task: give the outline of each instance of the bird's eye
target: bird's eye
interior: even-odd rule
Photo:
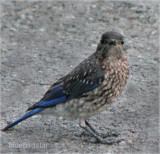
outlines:
[[[124,43],[124,41],[121,41],[122,46]]]
[[[102,38],[100,42],[102,43],[100,44],[105,44],[105,39]]]

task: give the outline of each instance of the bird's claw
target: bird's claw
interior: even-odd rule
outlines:
[[[99,133],[99,137],[100,136],[103,138],[110,137],[114,136],[112,137],[118,137],[120,134],[116,132],[106,132],[108,133],[103,134],[105,133]]]
[[[98,143],[106,144],[110,145],[121,142],[121,141],[125,139],[123,138],[115,140],[107,140],[100,138],[98,139],[96,139]]]

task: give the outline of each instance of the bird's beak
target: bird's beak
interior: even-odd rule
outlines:
[[[122,45],[118,43],[116,43],[116,47],[117,46],[122,49]]]

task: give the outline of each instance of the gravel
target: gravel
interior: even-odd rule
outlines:
[[[119,2],[113,1],[89,1],[85,2],[75,1],[21,1],[1,1],[1,85],[1,129],[8,123],[23,115],[28,107],[39,100],[50,86],[55,81],[69,72],[84,59],[95,51],[101,35],[105,32],[113,29],[123,34],[126,39],[126,43],[134,47],[128,51],[131,70],[130,77],[124,92],[117,102],[104,112],[89,119],[89,122],[95,126],[101,132],[105,132],[110,129],[116,130],[124,140],[118,144],[110,145],[106,145],[95,142],[94,138],[83,132],[78,125],[78,121],[68,121],[61,117],[57,118],[50,116],[35,116],[18,125],[8,132],[1,132],[1,153],[7,153],[11,152],[20,153],[101,153],[150,153],[154,154],[159,152],[159,132],[158,128],[159,122],[159,78],[158,74],[159,54],[159,2],[146,1],[123,1]]]

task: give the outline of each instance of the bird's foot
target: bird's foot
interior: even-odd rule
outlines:
[[[100,133],[88,123],[89,122],[85,120],[85,123],[94,133],[103,138],[109,137],[113,137],[111,136],[116,137],[120,135],[120,134],[112,130],[111,130],[104,134],[105,133]]]
[[[84,130],[90,134],[95,137],[95,138],[98,143],[107,144],[112,145],[110,144],[118,143],[124,139],[110,140],[105,140],[104,137],[118,136],[119,134],[115,132],[111,131],[113,132],[109,132],[106,134],[101,134],[96,131],[85,119],[85,121],[82,126],[81,124],[80,127],[84,129]]]
[[[110,131],[106,132],[108,133],[102,133],[96,132],[96,134],[102,138],[113,137],[117,137],[121,134],[116,132]],[[85,131],[84,131],[78,136],[90,136],[90,133],[89,133]]]
[[[101,138],[96,138],[96,141],[99,143],[111,145],[117,143],[122,142],[120,141],[125,140],[123,138],[114,140],[108,140]]]
[[[101,136],[102,138],[111,137],[118,137],[120,134],[116,132],[112,131],[108,131],[107,133],[98,133],[97,135]]]

